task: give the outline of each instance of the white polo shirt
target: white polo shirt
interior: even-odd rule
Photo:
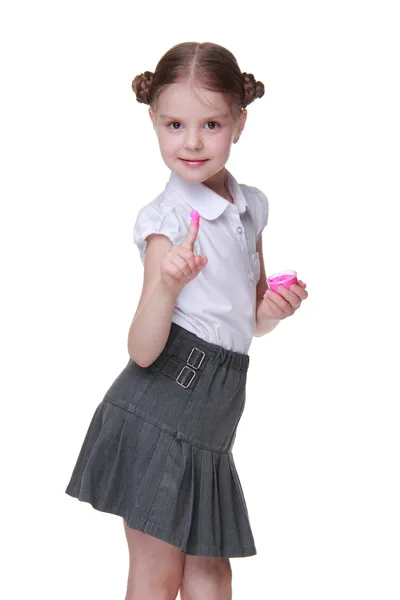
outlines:
[[[260,259],[256,249],[256,243],[268,221],[268,199],[259,189],[238,183],[227,170],[227,185],[234,201],[234,205],[203,184],[187,182],[173,171],[163,192],[155,199],[140,210],[135,223],[133,236],[143,263],[146,246],[146,237],[152,233],[164,234],[175,244],[181,244],[191,224],[190,212],[193,208],[200,213],[200,226],[193,253],[208,257],[208,263],[193,280],[186,285],[177,297],[172,319],[176,323],[205,340],[237,352],[248,353],[254,333],[256,321],[256,285],[260,276]]]

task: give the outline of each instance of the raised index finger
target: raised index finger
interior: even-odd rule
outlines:
[[[195,242],[198,234],[199,226],[199,222],[200,216],[198,212],[193,209],[190,214],[192,218],[191,224],[189,229],[182,243],[182,246],[186,247],[193,251]]]

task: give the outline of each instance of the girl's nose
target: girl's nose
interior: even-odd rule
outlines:
[[[194,131],[188,131],[187,135],[185,137],[184,143],[184,147],[189,150],[201,150],[203,147],[203,141],[202,143],[201,137],[198,132]]]

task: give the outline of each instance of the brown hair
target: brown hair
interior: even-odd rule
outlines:
[[[219,45],[212,43],[185,42],[176,45],[166,52],[159,61],[154,72],[146,71],[134,78],[132,84],[132,88],[136,96],[137,101],[154,107],[159,96],[164,87],[170,84],[186,80],[193,81],[205,88],[225,94],[237,111],[249,105],[255,99],[264,96],[264,83],[255,80],[253,74],[247,73],[242,73],[234,56],[230,51]]]

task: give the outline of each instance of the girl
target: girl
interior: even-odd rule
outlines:
[[[303,281],[277,293],[267,290],[261,235],[268,218],[268,200],[259,189],[238,183],[225,167],[232,145],[238,142],[247,118],[246,106],[264,94],[264,85],[250,74],[241,72],[234,56],[227,49],[212,43],[181,43],[169,50],[160,60],[154,73],[147,71],[134,78],[132,85],[137,101],[149,105],[149,113],[159,144],[162,157],[172,174],[163,192],[139,211],[133,233],[144,267],[143,289],[128,335],[129,362],[111,385],[95,412],[65,493],[102,510],[122,517],[130,555],[130,564],[126,600],[174,600],[179,590],[182,600],[226,600],[231,598],[231,558],[256,555],[247,507],[232,453],[237,427],[244,408],[250,344],[253,336],[260,336],[272,330],[280,320],[292,315],[307,295]]]

